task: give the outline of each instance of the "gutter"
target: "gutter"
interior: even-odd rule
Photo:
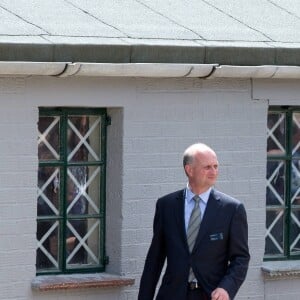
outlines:
[[[226,78],[265,78],[296,79],[300,79],[300,67],[296,66],[279,66],[273,65],[251,66],[238,66],[222,65],[216,67],[211,77]]]
[[[147,77],[158,78],[171,77],[175,78],[186,77],[194,77],[203,78],[209,76],[213,71],[217,64],[179,64],[157,63],[125,63],[121,64],[109,63],[72,63],[67,65],[65,72],[59,75],[59,77],[78,76],[108,77]]]
[[[246,78],[257,78],[300,79],[300,66],[280,66],[272,65],[250,66],[241,66],[210,64],[184,64],[162,63],[90,63],[78,62],[74,63],[68,62],[52,62],[0,61],[0,76],[9,77],[22,76],[20,77],[35,76],[75,77],[84,77],[88,76],[93,77],[137,77],[160,78]]]

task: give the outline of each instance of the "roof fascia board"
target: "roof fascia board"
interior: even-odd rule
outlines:
[[[5,61],[50,62],[74,62],[97,63],[155,63],[178,64],[209,64],[245,66],[275,65],[300,66],[300,46],[289,47],[268,45],[265,43],[261,43],[242,45],[233,45],[227,42],[215,44],[208,42],[204,44],[176,44],[176,40],[173,44],[164,45],[160,44],[147,44],[147,40],[141,40],[139,44],[66,44],[12,43],[0,43],[0,61]]]

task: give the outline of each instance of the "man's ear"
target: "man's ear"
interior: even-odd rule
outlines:
[[[187,176],[190,177],[191,175],[192,170],[191,165],[188,164],[184,166],[184,169]]]

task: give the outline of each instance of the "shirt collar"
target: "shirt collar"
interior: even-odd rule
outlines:
[[[207,204],[209,197],[209,196],[211,192],[212,188],[211,186],[208,190],[203,193],[202,193],[198,195],[205,204]],[[188,202],[192,201],[192,200],[195,195],[191,190],[189,186],[189,184],[187,184],[186,193],[186,199]]]

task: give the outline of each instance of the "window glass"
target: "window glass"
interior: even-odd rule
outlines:
[[[295,156],[300,157],[300,113],[293,113],[292,122],[292,155]]]
[[[290,107],[280,108],[271,108],[268,117],[267,140],[267,172],[266,177],[267,181],[266,192],[266,238],[265,251],[266,259],[278,259],[300,258],[300,109],[297,107]]]
[[[40,109],[38,145],[39,168],[38,173],[37,222],[37,252],[36,265],[38,273],[63,273],[69,270],[80,271],[89,270],[102,271],[104,266],[104,213],[103,209],[105,169],[105,132],[104,128],[106,117],[105,110],[88,110],[88,114],[82,109],[73,109],[62,108],[58,109]]]
[[[268,118],[267,139],[267,147],[268,155],[284,154],[286,151],[285,141],[286,137],[285,118],[285,114],[281,113],[269,113]]]
[[[281,160],[268,160],[267,163],[267,192],[266,201],[267,205],[284,205],[285,203],[285,162]]]
[[[266,236],[266,253],[275,255],[273,254],[283,255],[284,253],[283,247],[284,237],[284,228],[283,224],[284,220],[284,210],[282,209],[274,209],[272,210],[268,210],[266,216],[267,233]]]
[[[59,132],[59,128],[60,116],[49,116],[47,117],[39,117],[38,130],[39,134],[38,139],[38,156],[40,161],[47,160],[60,160],[59,145],[60,136]]]
[[[68,134],[67,139],[68,161],[74,162],[87,161],[99,161],[101,158],[100,147],[100,143],[99,136],[101,136],[101,118],[98,116],[70,116],[68,119]]]
[[[290,250],[292,254],[300,254],[300,208],[299,206],[297,207],[293,207],[292,211],[291,212],[291,218],[290,237]]]

